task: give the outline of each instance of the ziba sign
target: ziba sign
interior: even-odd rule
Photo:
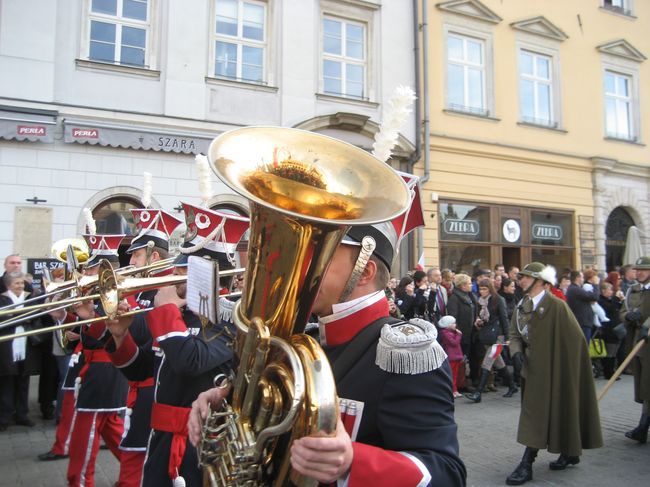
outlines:
[[[532,235],[533,239],[540,240],[553,240],[557,241],[562,240],[563,234],[562,227],[558,225],[542,224],[534,224],[532,227]]]

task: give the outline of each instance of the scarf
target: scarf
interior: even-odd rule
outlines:
[[[25,360],[26,356],[26,351],[27,337],[20,337],[12,339],[12,346],[13,362],[17,362]],[[11,290],[7,290],[3,295],[7,296],[12,302],[14,304],[23,303],[27,294],[24,291],[20,296],[16,296]],[[25,330],[23,326],[17,325],[14,331],[16,334],[24,332]],[[20,306],[16,306],[15,309],[18,310],[24,306],[21,304]]]
[[[489,320],[490,315],[488,307],[489,301],[489,295],[488,297],[484,297],[480,296],[478,300],[478,302],[481,307],[478,314],[480,319],[483,320],[484,324],[487,324]]]

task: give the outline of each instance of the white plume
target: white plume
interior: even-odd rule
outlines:
[[[553,266],[547,265],[539,274],[540,279],[541,279],[553,285],[553,286],[557,284],[556,276],[557,276],[556,270]]]
[[[92,215],[92,212],[90,208],[85,208],[84,207],[83,212],[88,230],[88,234],[95,235],[96,233],[96,223]]]
[[[152,174],[148,172],[144,172],[143,175],[144,179],[143,184],[143,190],[142,203],[144,208],[149,208],[151,204],[152,192]]]
[[[375,141],[373,144],[373,155],[377,158],[384,162],[390,158],[392,149],[397,142],[399,136],[399,132],[411,110],[410,108],[416,97],[414,91],[409,87],[398,85],[388,102],[386,111],[384,112],[383,119],[380,130],[375,136]]]
[[[208,160],[206,156],[198,153],[195,158],[197,168],[197,172],[199,187],[199,192],[204,203],[207,203],[209,199],[213,196],[213,192],[210,169]]]

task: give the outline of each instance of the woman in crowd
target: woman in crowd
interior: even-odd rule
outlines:
[[[515,282],[508,278],[504,278],[502,282],[502,286],[499,291],[499,295],[504,299],[506,307],[506,312],[509,323],[516,307],[517,303],[515,295],[515,291],[516,287]]]
[[[456,319],[457,327],[462,333],[461,347],[464,355],[470,358],[470,352],[473,336],[474,324],[477,318],[477,305],[475,297],[471,292],[471,278],[466,274],[457,274],[454,279],[454,287],[452,292],[448,299],[447,308],[447,314],[452,316]],[[459,371],[458,382],[458,389],[461,390],[465,389],[465,370],[461,367]]]
[[[424,310],[426,303],[426,299],[421,288],[416,289],[414,280],[410,276],[405,276],[400,281],[396,289],[396,303],[405,320],[409,320],[420,314],[420,310]]]
[[[441,272],[441,285],[445,288],[447,292],[447,296],[451,295],[453,288],[453,282],[455,275],[450,269],[443,269]]]
[[[621,323],[619,314],[624,298],[624,296],[620,290],[616,293],[614,287],[611,282],[603,281],[600,286],[600,294],[598,302],[604,310],[609,321],[604,323],[600,330],[600,337],[604,340],[607,353],[607,357],[601,359],[604,378],[609,380],[615,371],[617,353],[625,334],[625,330],[624,326],[619,326]]]
[[[490,279],[483,279],[478,282],[479,299],[478,317],[475,323],[475,327],[478,333],[477,340],[484,349],[484,353],[481,365],[481,374],[476,391],[470,394],[466,394],[467,398],[476,403],[481,402],[481,397],[487,383],[490,372],[493,366],[502,378],[503,384],[508,386],[508,390],[503,397],[511,397],[517,390],[513,382],[511,373],[507,368],[501,354],[502,349],[508,338],[509,321],[508,321],[505,301],[496,291]]]
[[[35,424],[28,417],[28,400],[30,375],[39,374],[38,355],[34,350],[28,338],[22,337],[0,343],[0,431],[6,430],[13,416],[17,425],[31,427]],[[0,307],[23,302],[29,294],[25,290],[24,274],[20,272],[13,272],[4,275],[2,279],[7,290],[0,295]],[[7,335],[22,332],[31,327],[27,323],[0,329],[0,335]],[[18,305],[17,310],[23,307]]]

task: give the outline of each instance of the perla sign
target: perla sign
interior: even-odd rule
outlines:
[[[479,234],[480,228],[478,220],[447,219],[444,222],[444,229],[445,233],[449,234],[469,236],[475,236]]]
[[[562,240],[563,234],[562,227],[558,225],[540,224],[533,224],[532,231],[533,239],[542,240],[553,240],[558,241]]]

